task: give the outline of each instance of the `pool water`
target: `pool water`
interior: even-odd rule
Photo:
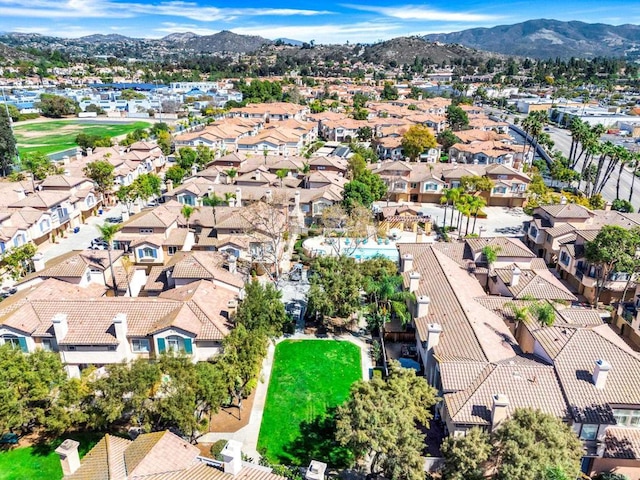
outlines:
[[[399,251],[395,248],[357,248],[350,256],[357,259],[369,259],[378,256],[382,256],[394,261],[399,261]]]

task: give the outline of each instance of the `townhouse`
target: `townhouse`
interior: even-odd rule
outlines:
[[[5,301],[0,311],[0,343],[12,343],[27,353],[41,348],[59,353],[69,376],[78,376],[82,370],[90,365],[98,367],[139,358],[149,358],[166,351],[178,351],[190,356],[195,361],[204,361],[220,352],[222,340],[231,329],[230,318],[237,306],[238,288],[226,288],[226,283],[213,280],[199,280],[162,292],[155,298],[94,297],[99,285],[87,288],[50,278],[37,286],[19,292]],[[57,296],[33,294],[43,288],[48,292],[52,289],[52,281],[58,292]]]
[[[401,202],[439,203],[445,188],[456,188],[460,186],[461,178],[467,176],[486,176],[492,180],[494,185],[490,192],[480,192],[489,206],[506,206],[513,207],[522,206],[526,198],[526,189],[531,179],[525,174],[507,165],[464,165],[436,163],[427,164],[398,161],[388,161],[372,166],[373,172],[379,174],[388,186],[389,200]]]
[[[585,244],[595,239],[603,225],[617,225],[626,229],[640,226],[640,215],[607,210],[591,210],[576,204],[562,204],[538,207],[534,210],[532,220],[525,223],[525,241],[529,247],[548,264],[554,264],[559,276],[590,302],[594,302],[598,287],[598,268],[585,259]],[[617,300],[626,300],[622,296],[630,296],[635,288],[635,281],[628,272],[613,272],[600,286],[601,292],[598,300],[606,305]]]
[[[523,162],[524,155],[522,147],[505,142],[495,141],[473,141],[469,143],[457,143],[450,147],[449,152],[449,158],[450,162],[485,165],[496,164],[517,167]]]
[[[469,428],[476,427],[489,431],[496,428],[518,408],[531,407],[553,415],[569,424],[586,448],[581,468],[585,474],[607,471],[615,465],[616,471],[637,477],[640,473],[640,452],[632,446],[619,448],[640,434],[640,391],[630,387],[640,381],[640,357],[593,310],[574,305],[566,288],[543,273],[546,268],[539,260],[525,255],[526,247],[516,239],[478,239],[487,242],[499,242],[503,249],[491,275],[500,278],[505,277],[499,270],[511,270],[511,277],[495,284],[516,287],[521,285],[523,271],[531,270],[540,278],[528,283],[528,295],[522,295],[514,288],[484,293],[487,265],[474,243],[399,244],[400,268],[405,287],[416,295],[411,305],[420,362],[427,380],[439,390],[442,401],[436,406],[436,414],[448,435],[464,435]],[[535,304],[546,303],[552,308],[554,318],[550,326],[541,324],[533,313]],[[517,307],[528,307],[526,322],[514,314]]]

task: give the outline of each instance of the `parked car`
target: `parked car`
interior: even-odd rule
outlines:
[[[118,223],[122,223],[123,219],[122,220],[122,216],[117,216],[112,217],[108,217],[106,220],[107,222],[116,224]]]

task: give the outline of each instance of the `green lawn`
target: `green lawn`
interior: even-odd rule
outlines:
[[[62,472],[59,457],[54,451],[64,439],[71,438],[80,442],[79,451],[81,458],[102,438],[103,433],[83,433],[81,434],[69,434],[47,444],[18,448],[6,451],[0,451],[0,480],[38,480],[42,479],[57,480],[62,478]]]
[[[107,136],[114,137],[126,134],[138,128],[147,128],[152,124],[142,121],[138,121],[131,123],[101,123],[69,119],[65,120],[53,120],[49,121],[14,125],[14,131],[21,155],[37,151],[47,154],[65,150],[76,146],[75,139],[80,132],[92,135]]]
[[[346,341],[316,340],[281,341],[277,346],[257,448],[271,461],[287,464],[304,464],[311,455],[324,455],[332,464],[340,462],[334,455],[336,448],[332,436],[333,423],[330,417],[324,416],[328,411],[346,400],[351,384],[362,378],[360,349],[355,345]]]

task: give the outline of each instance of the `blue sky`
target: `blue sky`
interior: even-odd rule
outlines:
[[[282,37],[319,43],[372,42],[400,36],[457,31],[469,28],[517,23],[529,19],[544,18],[615,24],[640,23],[640,3],[636,0],[540,0],[536,1],[504,0],[483,1],[473,0],[414,2],[410,1],[370,0],[365,2],[354,0],[329,0],[312,2],[303,0],[238,0],[232,1],[188,0],[0,0],[0,31],[32,32],[63,37],[76,37],[97,33],[116,33],[136,37],[158,38],[172,33],[189,31],[203,35],[229,30],[241,34],[253,34],[272,39]]]

